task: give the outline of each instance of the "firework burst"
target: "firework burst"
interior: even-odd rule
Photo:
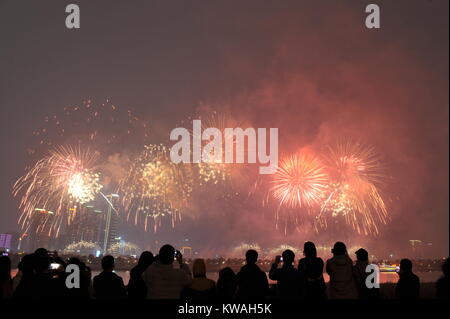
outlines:
[[[302,153],[287,157],[282,160],[279,166],[275,172],[272,181],[273,185],[271,189],[272,196],[279,201],[280,206],[285,205],[290,208],[312,207],[320,202],[328,180],[324,167],[316,157]]]
[[[36,162],[25,174],[17,180],[13,187],[13,195],[17,196],[21,194],[20,206],[22,213],[19,219],[19,223],[23,228],[29,225],[37,209],[51,210],[54,215],[52,219],[53,223],[48,234],[58,236],[61,224],[65,220],[70,224],[71,218],[70,209],[79,204],[83,204],[93,200],[100,191],[102,187],[99,174],[94,171],[97,158],[97,154],[88,149],[84,150],[80,148],[59,146],[50,151],[49,155]]]
[[[280,220],[284,221],[284,232],[287,233],[289,225],[295,226],[298,231],[299,220],[310,215],[319,206],[328,182],[328,177],[324,166],[318,158],[306,152],[300,152],[283,158],[272,177],[270,182],[271,186],[263,200],[263,206],[267,205],[271,198],[277,201],[278,205],[276,212],[276,229]],[[307,214],[299,214],[299,212],[304,212]]]
[[[217,184],[228,181],[231,174],[230,165],[225,164],[224,160],[225,156],[225,146],[223,143],[220,159],[212,152],[209,154],[204,154],[207,158],[202,162],[198,164],[198,169],[199,185],[206,185],[210,183]],[[225,141],[231,140],[234,146],[235,142],[233,138],[226,134],[225,128],[232,128],[237,126],[233,118],[229,115],[225,113],[220,113],[213,111],[203,118],[200,116],[202,123],[202,132],[209,128],[217,128],[221,133]],[[202,142],[206,144],[207,140]]]
[[[214,110],[209,106],[202,105],[200,113],[194,118],[201,120],[201,128],[200,132],[190,131],[192,139],[200,139],[202,144],[202,149],[209,141],[203,139],[202,133],[209,128],[214,128],[219,130],[222,138],[222,145],[221,154],[215,154],[213,149],[209,154],[203,153],[201,162],[196,164],[197,171],[196,175],[199,186],[226,184],[232,183],[234,178],[243,178],[243,165],[232,165],[225,163],[226,151],[227,151],[226,144],[232,145],[231,152],[236,148],[236,136],[225,128],[233,128],[242,127],[243,123],[240,122],[232,115],[227,106],[222,106],[223,111],[219,112]],[[190,118],[187,120],[191,121],[194,119]]]
[[[375,151],[373,147],[362,145],[364,144],[349,142],[338,143],[335,147],[329,147],[325,159],[329,171],[330,181],[322,203],[320,213],[317,217],[318,225],[326,227],[327,217],[344,218],[346,223],[352,226],[358,233],[367,235],[371,233],[378,234],[378,224],[386,224],[388,215],[386,206],[380,191],[380,187],[383,183],[384,174],[379,155]]]
[[[170,152],[163,144],[145,146],[145,148],[132,164],[127,175],[120,184],[119,190],[123,195],[122,199],[127,215],[127,220],[134,215],[134,220],[135,224],[141,223],[143,217],[144,229],[147,230],[149,220],[153,220],[154,224],[154,231],[161,225],[161,221],[164,216],[172,216],[172,227],[180,214],[181,209],[186,206],[192,190],[192,186],[190,182],[190,173],[186,167],[172,163],[169,156]]]

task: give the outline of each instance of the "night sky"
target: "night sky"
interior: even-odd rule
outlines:
[[[384,157],[389,177],[386,187],[391,219],[376,238],[353,236],[350,230],[332,234],[315,234],[306,225],[301,231],[285,234],[274,227],[272,211],[261,208],[257,199],[245,199],[243,207],[210,200],[207,193],[196,205],[198,215],[185,217],[175,228],[164,226],[155,234],[123,222],[122,235],[143,247],[155,240],[177,243],[188,236],[195,247],[206,252],[233,247],[243,242],[259,242],[263,247],[285,243],[299,246],[308,238],[322,243],[341,239],[371,247],[382,254],[394,251],[401,255],[408,255],[408,239],[418,239],[432,243],[428,254],[441,257],[448,255],[449,215],[448,185],[449,110],[448,87],[448,1],[203,1],[75,1],[81,8],[81,29],[67,30],[64,23],[68,1],[0,1],[0,140],[2,156],[0,170],[0,232],[18,231],[18,200],[11,195],[12,186],[34,159],[26,150],[35,147],[32,132],[43,125],[45,116],[60,114],[66,105],[81,105],[87,98],[99,104],[108,99],[117,106],[132,110],[141,120],[149,123],[153,142],[167,142],[170,131],[205,106],[220,112],[225,110],[241,121],[259,127],[279,127],[280,156],[307,146],[317,146],[339,137],[360,139],[376,148]],[[381,30],[365,29],[365,6],[373,2],[381,7]],[[129,141],[119,142],[111,154],[127,155]],[[122,129],[104,126],[99,131]]]

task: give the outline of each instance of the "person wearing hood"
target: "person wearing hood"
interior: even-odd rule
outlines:
[[[328,287],[329,299],[358,299],[358,292],[353,275],[353,262],[348,256],[346,247],[343,242],[336,242],[332,250],[333,257],[326,262],[326,271],[330,278]]]
[[[211,300],[215,298],[216,294],[216,286],[214,281],[206,277],[206,267],[204,259],[195,259],[193,265],[193,278],[192,282],[188,287],[184,288],[181,295],[181,299],[190,300]]]

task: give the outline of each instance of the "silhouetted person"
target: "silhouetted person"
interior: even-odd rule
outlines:
[[[15,292],[15,291],[21,280],[21,279],[23,272],[23,265],[22,258],[19,262],[17,266],[17,271],[15,275],[12,279],[12,284],[13,292]]]
[[[50,272],[50,259],[44,254],[34,255],[34,259],[33,263],[34,267],[34,273],[32,277],[31,286],[31,298],[40,300],[43,299],[52,299],[56,296],[55,291],[55,285]]]
[[[13,289],[11,274],[11,261],[9,257],[7,256],[1,256],[0,259],[0,300],[3,299],[9,299],[12,297]]]
[[[237,286],[237,277],[233,270],[229,267],[225,267],[219,271],[219,277],[217,283],[217,297],[220,299],[231,299],[235,297]]]
[[[78,266],[80,270],[80,288],[68,289],[69,299],[81,299],[85,300],[90,298],[91,275],[89,269],[87,269],[86,265],[77,258],[73,257],[68,260],[68,264],[73,264]]]
[[[114,268],[114,257],[109,255],[102,257],[101,263],[103,271],[99,275],[95,276],[93,280],[94,296],[97,299],[122,299],[126,297],[126,289],[123,282],[122,278],[113,272]]]
[[[37,259],[41,257],[46,258],[48,258],[50,263],[48,250],[44,248],[37,248],[33,254],[33,256]]]
[[[180,252],[176,252],[173,246],[169,245],[165,245],[160,248],[157,262],[155,262],[144,271],[143,276],[144,281],[147,287],[147,299],[179,299],[182,289],[188,286],[192,281],[192,277],[188,266],[184,262]],[[174,268],[173,264],[175,257],[178,262],[179,268]]]
[[[52,292],[53,298],[58,299],[71,299],[75,297],[74,294],[81,292],[79,288],[69,289],[66,285],[66,279],[69,274],[65,272],[66,268],[66,263],[59,257],[56,254],[55,257],[51,257],[50,260],[52,260],[52,264],[57,267],[51,267],[49,272],[52,278],[51,282],[52,286]],[[80,277],[82,276],[81,269],[80,271]]]
[[[277,281],[276,291],[277,293],[277,297],[281,299],[298,299],[304,297],[304,281],[302,277],[300,272],[295,268],[293,264],[295,259],[295,253],[291,250],[285,250],[282,254],[282,258],[283,264],[281,268],[278,267],[281,261],[281,256],[276,256],[275,261],[272,265],[269,274],[269,279]]]
[[[450,265],[449,259],[448,257],[442,265],[443,277],[440,278],[436,283],[436,297],[439,299],[449,299],[449,285]]]
[[[13,280],[13,286],[14,290],[13,294],[13,298],[22,299],[31,299],[31,289],[32,281],[34,273],[34,254],[29,254],[24,256],[23,256],[18,266],[19,271],[16,275]]]
[[[131,299],[145,299],[147,295],[147,287],[142,277],[144,272],[154,261],[154,257],[152,253],[148,251],[144,251],[140,257],[137,265],[131,269],[129,282],[127,287],[128,293],[128,297]]]
[[[206,277],[206,267],[204,259],[195,259],[193,265],[193,279],[190,285],[182,290],[182,299],[199,301],[197,300],[213,300],[216,295],[216,287],[214,281]]]
[[[248,250],[245,255],[246,259],[246,264],[240,270],[237,275],[237,290],[236,297],[239,299],[259,299],[263,298],[267,295],[269,286],[267,276],[256,264],[258,257],[258,253],[254,250]]]
[[[305,297],[308,299],[326,299],[326,286],[323,275],[324,262],[321,258],[317,257],[317,251],[314,243],[310,242],[305,242],[304,245],[303,253],[305,257],[299,260],[298,269],[302,276],[305,282]]]
[[[358,298],[358,293],[353,276],[353,262],[348,256],[346,247],[343,242],[336,242],[332,250],[333,256],[331,259],[327,260],[326,267],[326,271],[329,275],[330,279],[329,284],[329,297],[332,299],[354,299]]]
[[[367,266],[369,265],[368,253],[365,249],[361,248],[355,252],[357,259],[354,266],[354,276],[356,285],[358,290],[359,298],[364,299],[375,299],[379,297],[379,288],[368,288],[366,284],[366,280],[369,274],[366,271]]]
[[[397,299],[418,299],[420,291],[420,282],[419,277],[415,275],[412,271],[412,266],[413,268],[412,262],[408,259],[402,259],[400,262],[399,279],[395,288],[395,295]]]

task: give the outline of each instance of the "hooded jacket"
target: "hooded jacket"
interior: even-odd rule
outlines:
[[[158,262],[155,262],[145,270],[142,276],[147,287],[147,299],[178,299],[183,288],[189,285],[192,281],[192,277],[189,268],[186,264],[182,264],[180,269],[173,268],[173,264],[162,264]]]
[[[330,275],[329,288],[329,297],[332,299],[354,299],[358,298],[358,292],[353,275],[353,263],[351,259],[346,255],[337,255],[327,261],[326,266],[326,272]]]

